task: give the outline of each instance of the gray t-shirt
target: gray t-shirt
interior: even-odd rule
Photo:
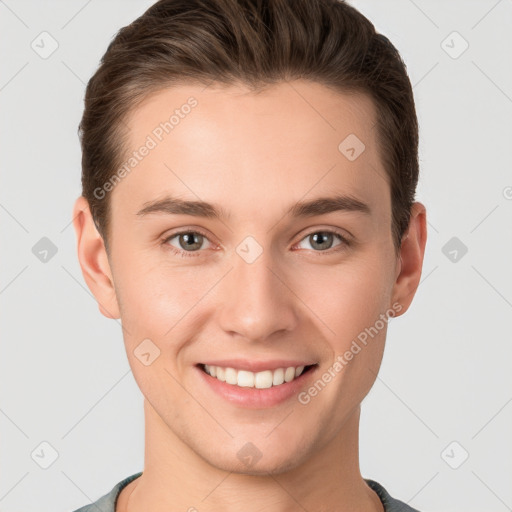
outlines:
[[[115,508],[118,497],[122,489],[132,481],[140,476],[143,472],[139,472],[126,478],[115,485],[111,491],[97,500],[97,501],[73,511],[75,512],[115,512]],[[385,512],[419,512],[419,511],[398,500],[391,497],[384,487],[374,480],[365,479],[366,483],[377,493],[384,507]]]

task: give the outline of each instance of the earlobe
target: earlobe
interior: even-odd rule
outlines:
[[[407,311],[412,301],[418,287],[421,276],[427,235],[426,224],[426,209],[422,203],[416,202],[412,205],[409,224],[408,228],[402,239],[399,256],[400,260],[399,262],[400,268],[395,282],[393,294],[393,303],[398,302],[402,307],[399,316]]]
[[[73,213],[73,223],[77,239],[77,253],[83,276],[90,290],[98,302],[99,310],[105,317],[115,319],[120,317],[119,308],[115,291],[112,274],[105,247],[104,242],[96,227],[87,200],[81,195],[75,202]]]

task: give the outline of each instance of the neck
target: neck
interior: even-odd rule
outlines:
[[[211,512],[221,510],[226,512],[245,511],[291,512],[299,509],[344,512],[356,510],[363,512],[383,512],[384,508],[375,492],[368,487],[361,476],[359,467],[358,438],[360,406],[354,410],[337,434],[323,446],[319,446],[310,457],[294,467],[258,475],[238,473],[217,468],[201,457],[171,431],[145,399],[145,460],[143,474],[127,486],[119,497],[116,512],[133,512],[141,510],[164,511],[190,511]]]

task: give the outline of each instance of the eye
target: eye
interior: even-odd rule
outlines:
[[[336,237],[341,242],[334,246],[336,251],[341,250],[346,246],[350,246],[348,239],[338,232],[331,230],[318,230],[310,233],[303,238],[299,244],[307,240],[316,252],[326,252],[333,247],[333,241]],[[329,251],[330,254],[333,251]]]
[[[196,230],[185,230],[173,234],[165,238],[161,243],[175,254],[184,257],[192,257],[201,255],[201,250],[205,241],[211,244],[206,234]],[[326,253],[330,254],[339,250],[342,250],[350,245],[349,240],[339,232],[332,230],[318,230],[310,233],[303,238],[299,244],[308,240],[314,252]],[[333,241],[337,238],[340,242],[333,246]],[[176,239],[175,246],[171,241]],[[333,251],[329,250],[334,247]]]
[[[198,231],[188,230],[172,234],[164,240],[163,239],[162,244],[170,248],[174,253],[182,256],[183,257],[196,256],[196,254],[185,254],[188,253],[192,253],[200,251],[205,240],[209,242],[209,240],[205,234]],[[178,246],[172,244],[170,240],[177,239]]]

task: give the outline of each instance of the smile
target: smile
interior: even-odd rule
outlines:
[[[200,366],[204,372],[220,381],[234,386],[263,389],[279,386],[294,380],[314,366],[314,365],[280,368],[265,370],[257,372],[253,372],[245,370],[238,370],[231,367],[224,367],[204,364]]]

